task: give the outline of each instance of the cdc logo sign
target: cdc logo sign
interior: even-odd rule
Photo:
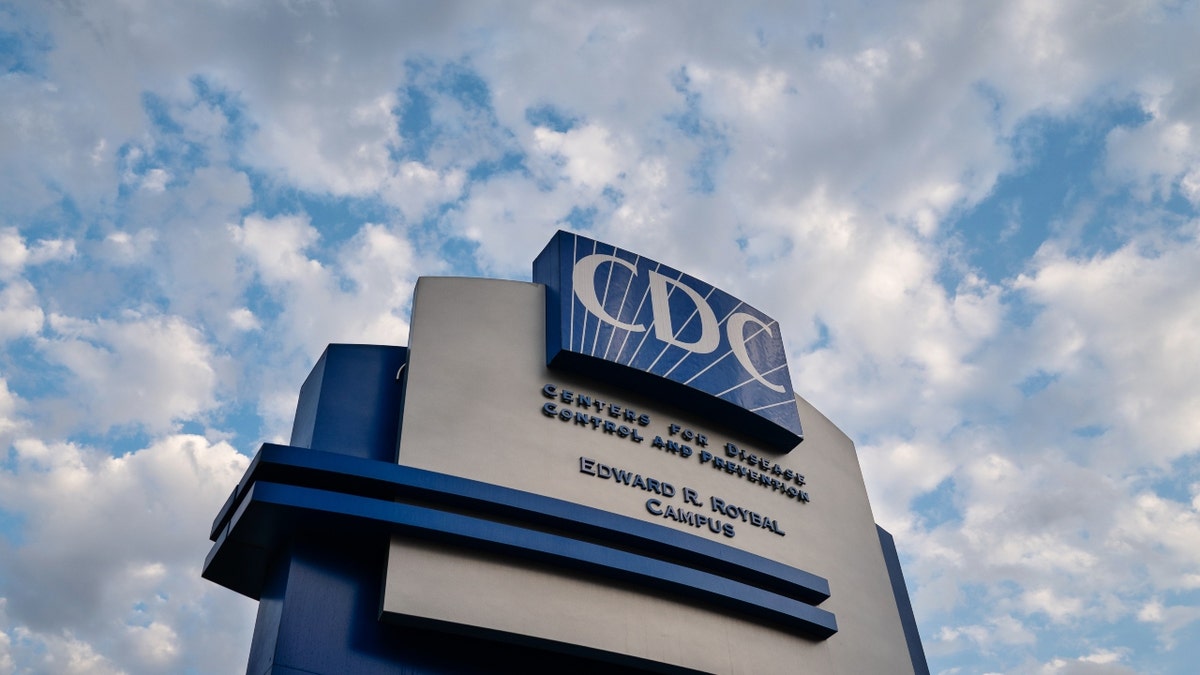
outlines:
[[[740,300],[700,280],[639,255],[571,233],[559,231],[534,262],[533,280],[547,287],[547,362],[550,367],[578,372],[608,382],[638,389],[674,404],[728,420],[738,430],[776,450],[788,451],[802,440],[802,432],[779,326],[774,320]]]

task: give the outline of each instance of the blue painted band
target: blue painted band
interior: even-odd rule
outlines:
[[[826,578],[696,535],[598,509],[504,487],[400,465],[289,446],[264,444],[235,492],[213,524],[212,539],[229,526],[233,513],[254,481],[265,480],[302,485],[382,499],[418,499],[427,503],[472,510],[488,515],[579,534],[593,540],[665,559],[814,605],[826,600],[830,594]]]
[[[877,525],[876,528],[900,618],[915,675],[930,675],[930,672],[919,633],[915,617],[907,589],[894,539],[890,533]]]
[[[838,631],[834,614],[782,595],[699,570],[599,544],[517,526],[426,507],[304,487],[257,481],[246,492],[206,561],[205,576],[209,578],[211,569],[237,565],[230,557],[239,557],[238,549],[271,550],[297,527],[320,527],[327,517],[331,526],[343,522],[372,523],[403,534],[555,564],[583,572],[678,593],[690,599],[782,625],[816,639],[825,639]]]

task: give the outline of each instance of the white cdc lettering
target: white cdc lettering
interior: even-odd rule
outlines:
[[[720,331],[717,317],[705,299],[694,289],[679,280],[670,279],[654,271],[647,271],[655,337],[665,343],[699,354],[707,354],[716,350],[720,343]],[[635,278],[638,270],[632,263],[612,255],[593,254],[577,260],[572,272],[572,284],[575,295],[588,311],[606,323],[630,332],[644,332],[647,326],[622,321],[606,312],[596,292],[596,271],[606,262],[626,267]],[[775,392],[784,393],[785,387],[768,381],[751,361],[747,348],[744,328],[747,323],[757,324],[769,336],[774,337],[769,326],[750,314],[738,312],[730,316],[726,325],[726,332],[732,353],[747,373],[755,380]],[[676,338],[668,300],[668,284],[683,291],[694,305],[701,322],[701,335],[695,342],[683,342]]]

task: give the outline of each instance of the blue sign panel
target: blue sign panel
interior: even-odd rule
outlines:
[[[802,440],[802,431],[778,323],[753,307],[711,285],[648,258],[572,233],[559,231],[534,262],[533,281],[547,286],[547,362],[551,367],[573,371],[663,397],[680,406],[719,419],[775,449],[788,451]]]

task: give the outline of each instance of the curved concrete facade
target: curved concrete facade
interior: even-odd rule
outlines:
[[[384,614],[399,621],[429,622],[516,639],[531,639],[559,648],[583,648],[597,656],[721,673],[810,673],[899,673],[915,671],[852,441],[803,399],[796,398],[806,440],[789,454],[760,449],[719,420],[700,418],[666,400],[546,367],[542,341],[546,291],[539,284],[459,278],[424,278],[417,284],[398,463],[591,507],[742,551],[827,580],[829,597],[818,607],[836,617],[836,633],[821,640],[783,626],[686,597],[592,575],[399,536],[392,539],[384,598]],[[761,480],[765,475],[796,489],[803,497]],[[606,431],[604,422],[620,423]]]

